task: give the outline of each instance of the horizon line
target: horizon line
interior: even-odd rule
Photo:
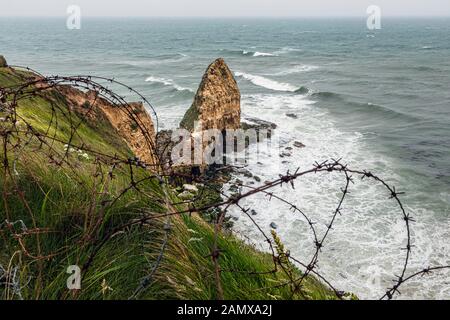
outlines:
[[[288,15],[270,16],[200,16],[168,16],[162,15],[158,16],[130,15],[126,16],[118,15],[82,15],[86,18],[149,18],[188,19],[218,19],[216,18],[225,19],[277,19],[281,18],[288,19],[328,18],[367,18],[367,15],[310,15],[292,16]],[[450,13],[445,15],[383,15],[384,18],[450,18]],[[0,14],[0,18],[66,18],[68,17],[65,15],[3,15]]]
[[[82,15],[83,19],[175,19],[197,20],[220,19],[226,20],[247,19],[255,19],[253,20],[264,19],[268,20],[271,19],[298,19],[351,19],[367,19],[367,16],[361,15],[351,15],[345,16],[341,15],[305,16],[118,16],[114,15],[108,16]],[[450,19],[450,15],[385,15],[382,19]],[[58,15],[52,16],[43,16],[31,15],[13,16],[0,15],[0,19],[66,19],[67,16]]]

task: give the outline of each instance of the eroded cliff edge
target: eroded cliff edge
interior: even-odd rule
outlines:
[[[84,92],[69,85],[57,86],[57,89],[65,98],[72,109],[85,118],[93,122],[100,119],[105,120],[116,130],[118,135],[123,139],[134,154],[142,161],[150,165],[154,165],[158,163],[156,155],[154,151],[156,144],[156,135],[154,123],[151,117],[146,110],[142,102],[131,102],[126,105],[118,106],[99,96],[97,92],[90,91]]]

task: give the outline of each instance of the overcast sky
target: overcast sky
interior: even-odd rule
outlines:
[[[377,5],[381,7],[383,16],[450,16],[450,0],[120,0],[11,0],[0,0],[0,16],[66,16],[66,9],[68,5],[80,5],[83,16],[144,16],[205,17],[209,16],[236,17],[303,16],[366,16],[366,10],[369,5]]]

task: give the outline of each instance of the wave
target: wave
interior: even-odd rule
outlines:
[[[245,73],[241,72],[235,72],[235,75],[249,81],[255,85],[258,86],[268,89],[276,91],[290,92],[294,92],[299,89],[299,88],[292,85],[288,83],[283,83],[279,82],[260,76]]]
[[[312,93],[312,96],[315,97],[329,100],[330,99],[334,99],[338,101],[340,101],[344,100],[343,96],[337,93],[322,91],[318,92],[316,92]]]
[[[441,70],[438,70],[432,67],[428,66],[416,66],[412,68],[412,69],[422,72],[438,72]]]
[[[257,52],[254,52],[253,56],[256,57],[263,57],[272,56],[276,56],[275,54],[269,53],[261,52],[255,51]]]
[[[188,88],[187,88],[180,86],[177,84],[171,79],[167,79],[158,77],[150,76],[151,77],[147,77],[145,81],[148,82],[161,84],[172,87],[176,90],[179,91],[188,91],[193,93],[194,91]]]
[[[295,93],[299,94],[306,95],[310,93],[310,90],[306,87],[303,86],[294,91]]]
[[[294,66],[293,66],[288,69],[280,71],[276,73],[270,74],[271,75],[277,76],[281,76],[299,73],[308,72],[313,71],[319,68],[318,66],[310,65],[296,65]]]
[[[251,51],[247,51],[243,50],[242,53],[242,55],[248,56],[259,57],[270,57],[277,56],[277,54],[271,53],[262,52],[256,51],[255,52]]]
[[[172,54],[153,56],[138,55],[132,59],[128,60],[114,61],[106,61],[100,63],[106,65],[129,67],[138,68],[145,67],[182,62],[189,58],[189,56],[185,54],[181,53]]]
[[[235,50],[225,49],[221,49],[221,51],[226,52],[233,55],[243,56],[262,57],[270,57],[277,56],[277,54],[275,53],[270,53],[257,51],[241,50]]]
[[[220,51],[228,53],[228,54],[240,56],[243,55],[249,55],[251,53],[253,54],[253,52],[246,51],[244,50],[240,50],[224,49],[220,49]]]
[[[276,55],[281,54],[279,55],[283,54],[287,54],[291,52],[302,52],[303,50],[299,48],[285,47],[283,47],[283,48],[275,52]]]
[[[403,181],[404,167],[392,156],[380,151],[360,133],[341,129],[336,124],[336,118],[327,116],[326,112],[314,105],[303,103],[303,99],[294,95],[257,94],[243,97],[246,114],[282,125],[273,133],[280,143],[273,144],[273,149],[261,154],[261,149],[251,146],[247,169],[264,181],[278,178],[279,173],[306,167],[318,159],[341,157],[349,164],[378,171],[405,185],[413,182],[420,186],[414,175]],[[396,269],[395,261],[399,261],[398,247],[403,246],[404,240],[403,225],[391,203],[386,203],[384,194],[377,185],[356,183],[352,188],[354,194],[347,199],[347,207],[351,208],[352,214],[339,216],[328,250],[323,256],[321,271],[340,289],[357,294],[360,298],[373,299],[383,292],[383,284],[389,282]],[[438,219],[438,211],[415,200],[416,193],[414,188],[411,195],[406,195],[409,205],[407,209],[421,218],[415,226],[416,255],[424,258],[411,260],[412,270],[428,264],[445,264],[448,256],[438,253],[449,252],[448,242],[441,240],[449,237],[448,218]],[[242,206],[254,208],[258,214],[253,218],[265,230],[270,231],[270,223],[276,222],[280,236],[284,239],[286,247],[290,247],[293,254],[305,259],[315,253],[310,244],[314,239],[308,235],[308,223],[295,215],[285,213],[277,202],[270,201],[262,194],[257,194],[243,200]],[[328,222],[329,208],[335,206],[336,200],[335,192],[341,188],[340,178],[333,175],[325,179],[317,175],[307,176],[297,182],[295,191],[287,192],[288,186],[273,191],[278,195],[295,204],[302,206],[302,210],[313,213],[316,221]],[[229,214],[237,219],[232,230],[262,250],[269,250],[250,219],[243,219],[239,208],[231,208]],[[413,288],[402,293],[409,298],[433,298],[446,296],[446,292],[435,288],[437,282],[419,282],[420,290]],[[292,146],[295,141],[303,142],[307,148],[291,150],[291,156],[278,160],[279,146]],[[295,112],[302,120],[301,128],[297,121],[285,117],[286,112]],[[241,174],[232,178],[242,180],[244,185],[253,184],[252,179]],[[379,282],[367,281],[373,273],[380,277]],[[327,92],[318,96],[337,97],[337,93]],[[438,197],[446,205],[450,199],[447,195]],[[354,262],[345,270],[338,266],[345,266],[349,259]]]
[[[334,103],[338,103],[339,106],[346,106],[347,111],[354,112],[354,111],[372,113],[373,115],[378,114],[384,120],[387,116],[391,119],[396,118],[412,120],[417,120],[416,118],[408,114],[393,110],[385,106],[379,105],[373,103],[367,102],[362,102],[352,101],[350,96],[345,95],[332,92],[325,92],[315,92],[311,93],[311,97],[319,100],[326,101]]]

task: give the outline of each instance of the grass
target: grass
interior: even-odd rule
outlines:
[[[70,140],[72,123],[80,124],[71,145],[83,145],[102,153],[127,157],[132,155],[126,144],[107,122],[88,123],[76,114],[68,112],[67,101],[55,90],[42,97],[32,97],[20,100],[16,111],[23,121],[27,121],[35,132],[46,133],[57,138],[50,146],[43,145],[35,138],[19,134],[12,137],[6,146],[7,154],[1,153],[0,162],[10,164],[2,168],[0,190],[0,267],[0,299],[127,299],[133,295],[144,279],[150,279],[136,297],[140,299],[217,299],[217,283],[214,277],[214,267],[210,254],[215,238],[214,228],[198,215],[153,219],[148,223],[132,225],[122,229],[118,227],[145,216],[160,215],[181,207],[166,206],[166,194],[170,201],[178,201],[175,191],[155,178],[147,179],[135,188],[127,189],[131,183],[129,167],[123,164],[113,165],[112,159],[97,159],[96,155],[88,152],[88,159],[78,156],[76,149],[65,158],[64,141]],[[222,232],[217,239],[221,254],[218,260],[222,271],[220,276],[224,299],[303,299],[305,296],[292,296],[288,286],[278,286],[288,280],[283,272],[260,274],[274,269],[272,256],[258,251],[227,232]],[[305,282],[306,299],[333,299],[333,293],[312,276]],[[8,68],[0,68],[0,88],[20,84],[28,74]],[[81,290],[67,290],[67,268],[72,265],[84,267]],[[135,182],[150,175],[145,169],[135,169],[133,173]],[[254,271],[253,275],[243,272],[226,272],[230,270],[239,271]],[[3,151],[6,143],[3,139],[0,146]],[[7,125],[0,122],[0,131]],[[149,277],[156,263],[156,272]]]
[[[196,108],[194,104],[187,110],[187,111],[182,120],[180,124],[180,127],[190,131],[192,132],[194,130],[195,122],[198,119],[199,115],[198,109]]]

